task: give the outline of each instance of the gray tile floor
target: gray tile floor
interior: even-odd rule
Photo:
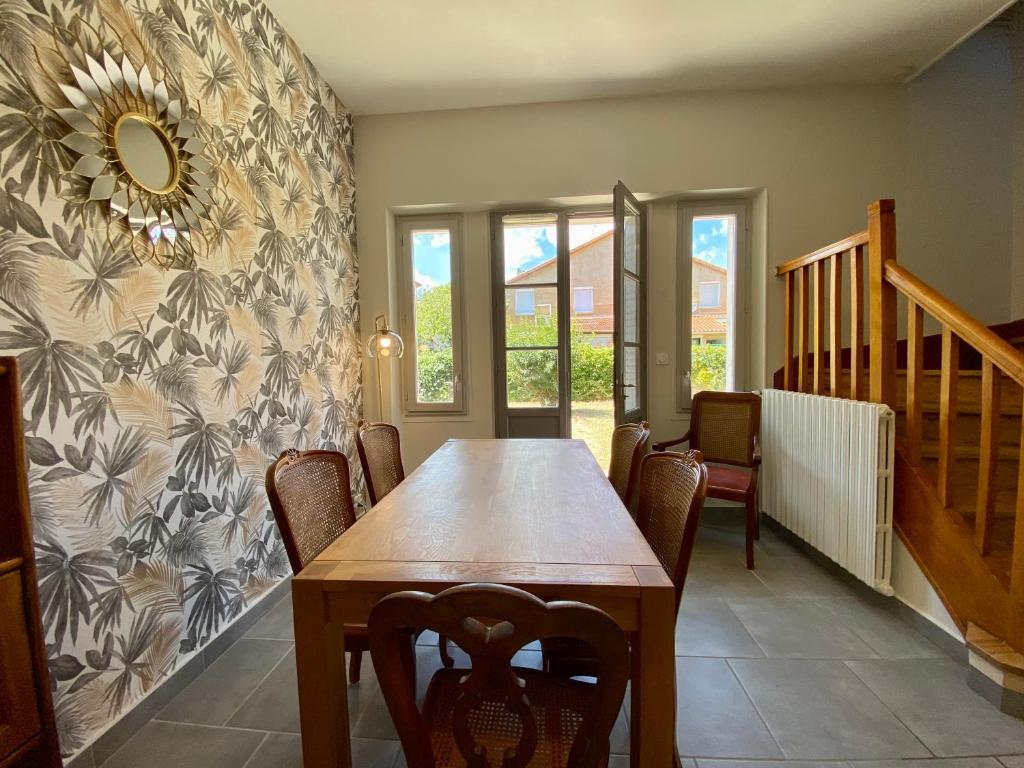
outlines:
[[[1024,768],[1024,722],[1002,714],[965,686],[965,670],[922,636],[767,529],[758,545],[756,573],[744,569],[741,529],[723,524],[702,527],[676,631],[678,706],[677,740],[687,768],[775,768],[786,765],[830,768]],[[207,768],[288,768],[301,765],[290,600],[286,597],[110,758],[102,768],[166,768],[201,765]],[[401,768],[405,764],[368,658],[364,659],[362,683],[348,689],[356,768]],[[628,767],[629,708],[625,706],[614,731],[612,768]],[[422,685],[439,663],[435,645],[425,636],[418,651]],[[540,652],[526,648],[518,660],[524,665],[539,666]]]

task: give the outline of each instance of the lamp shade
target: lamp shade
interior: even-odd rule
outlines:
[[[401,336],[388,328],[387,323],[383,316],[379,316],[375,323],[376,327],[375,332],[367,342],[367,353],[370,358],[384,358],[393,357],[398,358],[402,357],[404,350],[404,344]]]

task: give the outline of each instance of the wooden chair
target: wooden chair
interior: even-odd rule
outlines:
[[[692,450],[686,453],[664,452],[645,456],[640,462],[637,514],[637,525],[673,582],[677,613],[680,604],[708,484],[708,468],[703,464],[701,454]],[[595,675],[595,658],[593,650],[585,644],[564,638],[542,641],[545,671],[568,677]]]
[[[743,503],[746,509],[746,564],[748,569],[754,569],[753,541],[759,537],[759,519],[757,507],[758,472],[761,461],[759,440],[761,400],[758,394],[702,391],[693,397],[689,431],[681,438],[654,444],[654,450],[659,451],[689,441],[690,448],[701,451],[705,461],[710,463],[708,470],[708,497]]]
[[[389,493],[404,479],[405,475],[401,457],[399,432],[395,426],[385,423],[372,423],[364,420],[359,423],[357,431],[357,446],[371,505],[375,505]]]
[[[633,497],[641,458],[646,454],[651,433],[647,421],[636,423],[623,424],[616,427],[612,436],[608,478],[625,506],[630,509]]]
[[[521,768],[525,766],[596,768],[607,764],[610,734],[622,704],[629,672],[628,646],[624,632],[607,614],[591,606],[567,601],[547,603],[522,590],[502,585],[470,584],[453,587],[434,596],[420,592],[402,592],[385,597],[372,609],[368,623],[372,658],[385,700],[396,725],[409,768],[462,767]],[[570,637],[594,647],[597,683],[570,680],[539,671],[512,667],[512,658],[526,643],[553,637]],[[418,709],[408,637],[410,630],[429,629],[452,638],[471,657],[471,669],[441,669],[433,675],[425,694],[422,711]]]
[[[339,536],[355,523],[356,517],[351,494],[349,465],[345,455],[334,451],[316,450],[301,452],[290,450],[283,453],[266,471],[266,489],[275,518],[283,539],[293,573],[297,574]],[[366,627],[354,625],[345,627],[345,647],[350,653],[349,679],[352,684],[360,681],[362,653],[370,649]]]

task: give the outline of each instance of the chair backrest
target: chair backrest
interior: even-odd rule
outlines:
[[[356,517],[351,493],[348,461],[344,455],[335,451],[315,450],[300,452],[292,450],[282,453],[278,460],[268,468],[266,475],[266,489],[277,524],[282,536],[293,572],[297,574],[340,535],[355,523]]]
[[[707,490],[708,474],[699,451],[691,450],[686,453],[668,452],[648,454],[641,462],[639,482],[639,498],[637,510],[637,524],[674,584],[677,610],[680,602]]]
[[[537,677],[520,678],[510,664],[514,654],[533,640],[560,637],[576,638],[593,646],[597,659],[597,681],[588,705],[580,715],[566,764],[575,768],[596,768],[606,756],[610,734],[622,703],[629,672],[628,646],[624,631],[603,611],[582,603],[564,601],[547,603],[515,587],[493,584],[469,584],[450,588],[434,596],[420,592],[395,593],[380,600],[371,612],[368,623],[370,649],[380,685],[401,740],[409,768],[434,768],[434,750],[423,713],[416,707],[416,693],[410,679],[408,644],[410,631],[429,629],[452,640],[471,657],[472,669],[461,680],[451,724],[456,747],[469,766],[487,766],[487,754],[474,754],[489,748],[491,765],[514,768],[528,765],[536,752],[538,731],[550,733],[550,723],[537,722],[530,707],[531,684]],[[474,725],[500,714],[512,714],[521,726],[489,744],[477,742]]]
[[[397,428],[391,424],[360,421],[357,431],[357,447],[370,499],[371,505],[375,505],[400,483],[405,476],[401,458],[399,432]]]
[[[636,482],[641,458],[647,451],[651,431],[647,422],[643,421],[639,423],[631,423],[619,425],[613,430],[608,478],[622,501],[629,508]]]
[[[748,392],[721,392],[701,391],[693,397],[691,415],[691,435],[690,448],[701,451],[705,461],[747,467],[754,467],[754,448],[755,438],[759,438],[761,403],[759,395]]]

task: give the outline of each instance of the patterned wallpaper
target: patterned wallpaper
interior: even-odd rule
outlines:
[[[264,467],[285,448],[331,447],[349,455],[356,487],[362,485],[352,434],[361,405],[351,117],[260,0],[0,0],[0,353],[17,355],[21,365],[32,504],[42,603],[63,751],[73,753],[251,605],[290,569],[263,490]],[[176,76],[202,112],[213,156],[220,157],[207,247],[190,270],[166,270],[136,261],[121,243],[108,244],[103,217],[81,218],[57,193],[60,170],[72,157],[51,140],[62,134],[48,110],[55,107],[52,77],[71,74],[40,70],[39,46],[53,43],[54,30],[84,35],[83,20],[112,48],[120,40],[137,68],[145,57],[156,75]]]

